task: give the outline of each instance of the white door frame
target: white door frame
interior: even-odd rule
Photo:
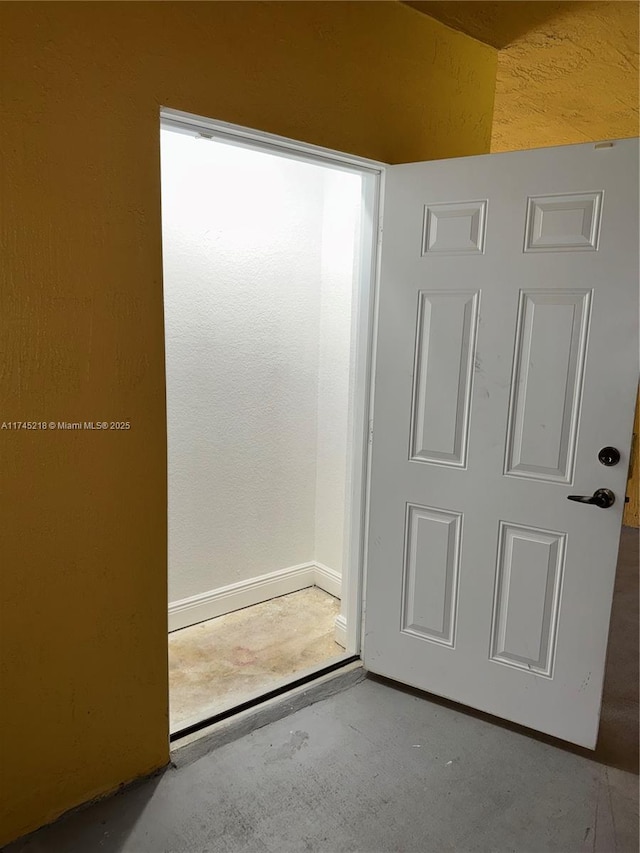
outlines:
[[[317,165],[323,165],[360,174],[363,180],[363,212],[360,239],[360,266],[356,289],[355,309],[352,315],[352,339],[355,343],[350,382],[352,413],[350,420],[351,450],[347,475],[348,493],[348,509],[345,526],[341,613],[338,623],[345,629],[346,655],[361,655],[365,561],[365,537],[368,515],[370,438],[372,426],[372,395],[375,330],[377,323],[377,299],[383,187],[386,164],[318,146],[169,108],[162,107],[160,111],[161,126],[192,133],[197,130],[204,138],[212,138],[232,144]]]

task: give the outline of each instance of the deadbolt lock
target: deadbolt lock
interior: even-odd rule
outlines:
[[[598,454],[598,458],[601,464],[605,466],[610,467],[617,465],[620,460],[620,452],[614,447],[608,446],[601,449]]]

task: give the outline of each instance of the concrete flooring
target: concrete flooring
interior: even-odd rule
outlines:
[[[637,853],[637,777],[454,709],[373,680],[366,680],[343,692],[268,725],[181,767],[76,813],[23,842],[9,846],[6,853],[301,853],[306,850],[327,853],[432,853],[484,851],[523,853],[583,853]]]
[[[170,728],[173,732],[234,706],[252,696],[268,690],[299,672],[343,654],[345,650],[334,641],[335,619],[340,610],[340,601],[315,586],[173,632],[169,636]]]
[[[605,704],[601,737],[607,745],[594,753],[570,748],[459,707],[371,677],[336,694],[272,721],[236,740],[211,748],[204,740],[178,751],[172,768],[117,795],[80,810],[6,848],[6,853],[300,853],[473,853],[638,853],[638,776],[619,767],[637,765],[638,549],[636,532],[624,530],[614,604]]]

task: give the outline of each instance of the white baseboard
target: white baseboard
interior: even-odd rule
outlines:
[[[342,598],[342,579],[340,574],[334,570],[321,563],[314,562],[314,585],[338,599]]]
[[[335,642],[344,648],[346,648],[347,641],[346,637],[347,631],[346,617],[340,614],[335,619],[335,625],[334,638]]]
[[[304,589],[314,585],[337,598],[341,598],[341,575],[323,564],[308,562],[273,572],[245,581],[239,582],[169,603],[169,632],[173,631],[284,595]]]

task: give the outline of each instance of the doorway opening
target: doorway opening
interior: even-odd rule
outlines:
[[[360,593],[368,421],[370,335],[379,171],[366,164],[172,111],[163,111],[161,124],[162,208],[168,443],[170,732],[174,736],[230,709],[359,653]]]

